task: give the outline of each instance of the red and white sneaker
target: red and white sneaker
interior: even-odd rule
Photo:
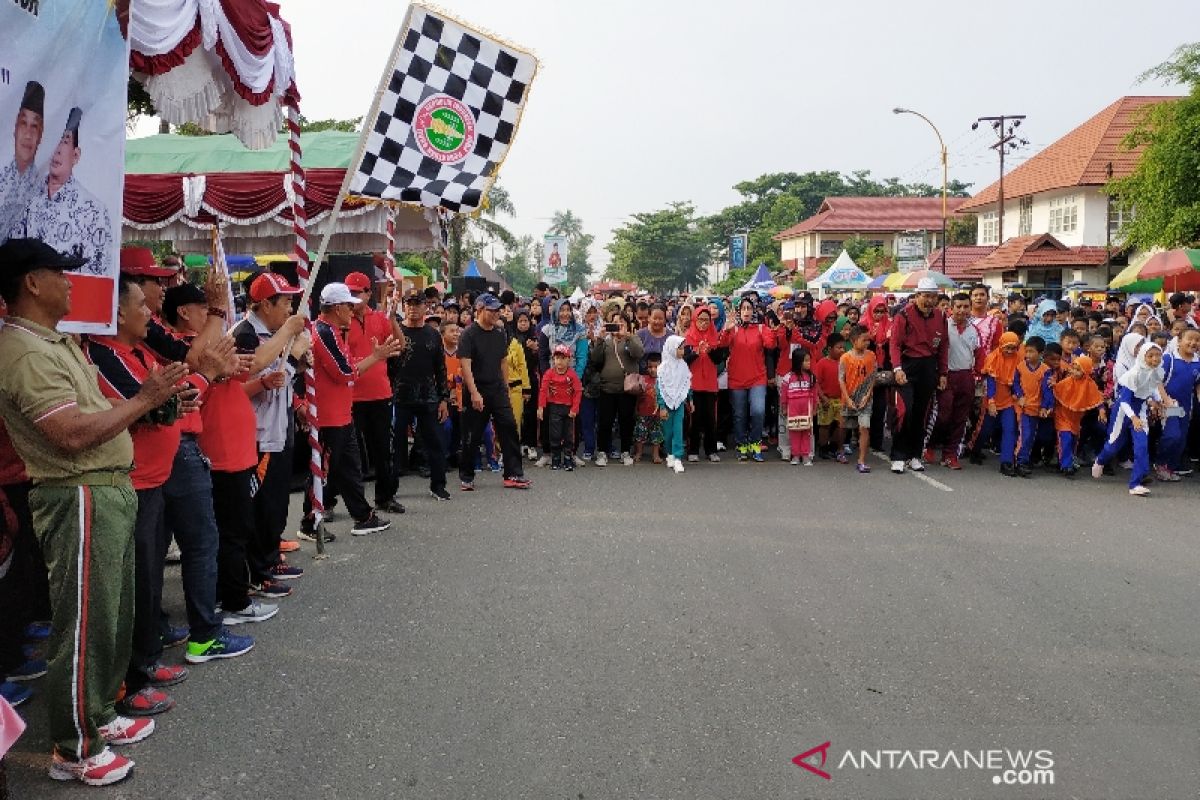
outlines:
[[[66,759],[55,750],[52,758],[52,762],[48,772],[50,778],[60,781],[78,780],[89,786],[106,786],[120,781],[128,776],[134,765],[132,760],[118,754],[106,747],[103,751],[90,758],[75,761]]]
[[[139,742],[147,738],[154,732],[155,726],[154,720],[149,718],[132,718],[120,716],[116,716],[112,721],[98,728],[99,733],[110,745],[124,745]]]

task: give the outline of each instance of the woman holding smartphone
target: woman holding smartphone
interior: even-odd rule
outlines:
[[[594,342],[589,356],[590,364],[596,375],[596,401],[598,421],[598,436],[595,466],[605,466],[609,456],[619,457],[626,466],[634,464],[631,454],[635,416],[636,396],[625,391],[626,376],[638,374],[638,366],[643,355],[643,347],[637,336],[631,334],[628,322],[622,316],[614,316],[605,324],[603,339]],[[614,419],[619,427],[620,451],[613,449],[612,434]]]

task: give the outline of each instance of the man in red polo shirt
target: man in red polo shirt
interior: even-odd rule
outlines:
[[[183,362],[193,369],[197,369],[200,353],[224,333],[224,321],[232,311],[228,306],[228,296],[215,271],[210,271],[209,279],[203,288],[209,307],[209,319],[199,334],[190,341],[186,341],[170,332],[163,324],[161,318],[165,290],[178,276],[178,270],[158,266],[151,250],[143,247],[125,247],[120,252],[120,272],[142,289],[151,316],[142,347],[150,352],[162,363],[173,361]]]
[[[374,340],[371,354],[356,362],[348,351],[344,332],[351,327],[354,306],[361,303],[343,282],[325,285],[320,296],[321,313],[314,326],[313,350],[317,412],[320,439],[327,456],[327,496],[340,495],[345,501],[347,509],[353,520],[352,535],[363,535],[387,529],[392,523],[379,517],[367,502],[363,491],[357,433],[352,419],[353,385],[360,375],[376,364],[398,354],[404,345],[390,335],[383,341]],[[311,510],[306,493],[305,509],[306,527],[311,529]]]
[[[191,388],[135,423],[130,429],[134,448],[134,467],[130,477],[139,500],[134,532],[135,578],[132,656],[126,676],[126,694],[117,707],[119,713],[129,716],[143,716],[165,712],[174,706],[173,699],[156,687],[178,684],[188,676],[186,668],[160,662],[163,646],[160,629],[164,561],[169,538],[165,527],[163,487],[170,475],[180,440],[179,418],[199,406],[199,397],[221,373],[233,350],[231,341],[219,339],[201,354],[198,372],[187,377]],[[125,402],[138,394],[151,369],[156,366],[155,359],[142,345],[151,315],[139,284],[127,278],[120,281],[117,324],[115,336],[93,336],[85,341],[85,355],[97,368],[100,389],[106,397]]]
[[[376,509],[388,513],[404,513],[404,507],[394,499],[398,486],[392,463],[392,389],[388,373],[388,364],[380,362],[360,373],[353,386],[353,417],[355,426],[364,443],[370,465],[374,468],[375,478],[374,504]],[[375,342],[382,342],[391,337],[404,344],[405,339],[397,322],[386,314],[369,306],[372,294],[372,282],[365,273],[351,272],[344,281],[354,297],[361,301],[355,306],[346,339],[351,358],[359,363],[371,354]]]
[[[897,400],[902,409],[903,417],[892,438],[891,471],[900,475],[907,468],[917,471],[925,470],[920,458],[930,405],[935,393],[945,388],[948,374],[948,341],[946,316],[937,306],[938,287],[931,279],[921,278],[916,288],[916,292],[905,307],[893,320],[889,342],[891,361],[894,366]]]

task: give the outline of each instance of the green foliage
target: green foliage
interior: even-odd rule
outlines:
[[[952,245],[975,245],[977,241],[977,227],[978,219],[976,214],[966,214],[962,215],[950,215],[947,219],[947,241]]]
[[[536,254],[535,242],[532,236],[524,235],[515,240],[512,247],[508,248],[505,255],[496,266],[497,271],[509,284],[515,293],[521,296],[530,296],[537,281],[538,262],[535,258]]]
[[[214,132],[205,129],[193,122],[187,122],[175,127],[174,134],[185,136],[205,136],[214,135]]]
[[[456,214],[451,216],[449,226],[450,275],[460,275],[468,260],[480,257],[486,244],[498,240],[506,247],[513,247],[517,239],[507,228],[495,220],[498,213],[515,217],[515,207],[507,191],[495,182],[485,199],[483,209],[477,214]]]
[[[359,131],[363,120],[362,116],[347,120],[327,119],[310,121],[301,113],[298,117],[301,132],[317,132],[329,130],[354,133]],[[286,119],[281,132],[287,132]]]
[[[659,293],[688,290],[705,284],[707,277],[706,265],[712,258],[711,236],[695,215],[695,209],[690,203],[676,202],[661,210],[633,215],[634,220],[614,231],[614,239],[607,247],[612,257],[605,278],[637,282],[640,286]]]
[[[127,85],[127,123],[132,125],[139,116],[153,116],[158,115],[150,96],[140,82],[130,76]]]
[[[432,252],[397,252],[395,258],[397,269],[402,268],[427,278],[432,278],[434,262],[440,262],[440,256]]]
[[[728,296],[752,278],[755,272],[757,267],[753,266],[730,271],[726,278],[721,281],[714,284],[710,287],[713,293],[722,296]]]
[[[735,185],[734,189],[743,197],[743,201],[705,219],[710,242],[721,258],[727,258],[728,238],[736,231],[749,230],[747,263],[778,264],[779,245],[771,238],[776,234],[815,214],[825,198],[835,196],[907,196],[925,197],[940,196],[941,188],[922,183],[903,184],[896,178],[886,178],[881,182],[871,178],[868,170],[858,170],[846,175],[830,170],[818,172],[796,173],[771,173]],[[950,196],[969,196],[969,184],[950,180],[946,189]]]
[[[165,240],[132,240],[122,243],[122,247],[142,247],[149,248],[152,252],[156,260],[161,263],[164,258],[175,254],[173,242]]]
[[[1136,168],[1126,177],[1109,181],[1105,190],[1114,200],[1134,210],[1133,218],[1126,217],[1120,234],[1126,244],[1138,249],[1171,248],[1200,244],[1200,140],[1200,44],[1189,44],[1176,49],[1171,59],[1147,71],[1141,79],[1155,78],[1191,84],[1190,94],[1179,100],[1143,107],[1133,130],[1122,143],[1128,149],[1145,147]]]

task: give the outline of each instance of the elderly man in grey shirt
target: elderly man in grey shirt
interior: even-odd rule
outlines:
[[[936,448],[941,447],[941,464],[953,470],[961,469],[959,457],[975,395],[975,387],[981,373],[983,361],[986,355],[981,345],[979,330],[970,319],[970,295],[958,292],[951,299],[950,319],[947,326],[948,342],[948,371],[945,386],[938,393],[936,400],[937,413],[925,453],[926,461],[932,463]]]

